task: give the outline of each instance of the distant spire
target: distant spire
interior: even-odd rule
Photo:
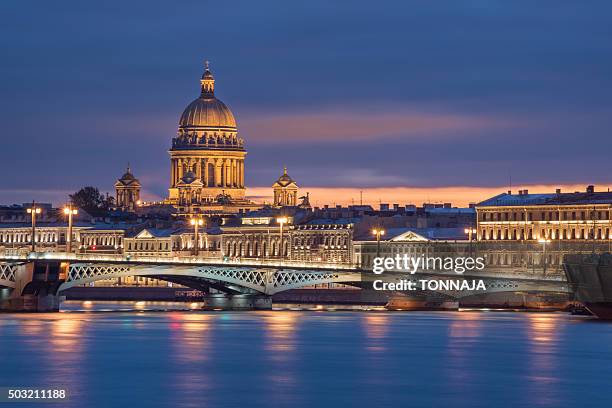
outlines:
[[[131,171],[130,164],[128,161],[127,166],[126,173],[131,174]]]
[[[204,65],[205,70],[201,78],[201,96],[207,98],[214,98],[214,78],[210,69],[210,65],[208,60],[205,60]]]
[[[282,175],[287,175],[287,168],[288,167],[284,166],[284,171],[283,169],[284,174]]]

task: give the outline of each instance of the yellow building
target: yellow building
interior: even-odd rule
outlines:
[[[247,153],[244,146],[244,140],[238,137],[238,131],[235,118],[230,109],[221,101],[215,97],[215,81],[207,63],[200,82],[201,90],[200,96],[187,106],[180,118],[177,136],[173,138],[170,151],[171,169],[169,195],[170,203],[183,206],[213,203],[222,197],[232,200],[244,200],[245,195],[244,172],[244,160]]]

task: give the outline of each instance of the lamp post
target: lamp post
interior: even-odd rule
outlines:
[[[372,230],[372,234],[376,236],[377,246],[376,258],[380,257],[380,245],[381,235],[382,237],[385,233],[384,229],[376,228]]]
[[[279,225],[280,239],[280,249],[279,251],[280,259],[281,264],[284,256],[283,235],[283,226],[288,222],[288,218],[283,216],[284,217],[278,217],[276,220]]]
[[[31,214],[31,223],[32,227],[31,236],[31,248],[32,252],[35,252],[35,245],[36,219],[36,215],[41,213],[41,211],[42,211],[40,207],[36,207],[36,205],[34,201],[32,201],[32,207],[27,209],[27,213]]]
[[[78,210],[72,208],[72,204],[71,202],[68,206],[63,209],[64,214],[68,216],[68,226],[66,242],[66,251],[67,253],[71,253],[72,230],[73,224],[73,215],[74,215],[78,214]]]
[[[469,227],[471,228],[466,228],[464,229],[464,233],[468,235],[469,243],[469,252],[470,256],[474,256],[472,255],[473,251],[472,244],[473,239],[473,235],[477,233],[477,229],[473,228]]]
[[[198,231],[198,227],[203,225],[204,223],[202,219],[201,218],[197,219],[193,218],[190,221],[191,225],[195,226],[194,227],[194,255],[197,256],[198,254],[199,244]]]
[[[548,239],[541,238],[537,241],[543,245],[543,273],[545,276],[547,267],[546,252],[546,244],[552,242],[550,241],[552,240]]]

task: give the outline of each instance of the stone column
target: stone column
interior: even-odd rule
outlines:
[[[241,160],[240,161],[240,187],[243,188],[245,187],[244,170],[244,159],[243,159]]]
[[[208,184],[209,175],[208,164],[208,159],[203,159],[204,172],[204,176],[203,183],[205,187],[209,187]]]
[[[231,185],[231,163],[230,159],[225,159],[225,164],[224,162],[225,168],[225,173],[224,171],[225,179],[224,186],[226,187],[230,187]]]
[[[236,166],[235,159],[231,159],[230,162],[230,175],[231,173],[230,186],[232,187],[236,187]]]
[[[174,187],[175,173],[174,163],[174,159],[171,159],[171,176],[170,187]]]
[[[177,178],[177,182],[182,178],[183,174],[183,159],[181,158],[179,158],[177,163],[178,167]]]
[[[195,165],[196,167],[196,172],[197,180],[198,178],[201,182],[202,176],[202,172],[201,163],[203,161],[199,158],[197,158],[196,161]]]
[[[233,164],[234,162],[234,173],[233,171],[234,177],[234,187],[239,187],[239,164],[237,159],[234,159]]]
[[[215,186],[218,187],[222,186],[221,181],[221,170],[222,166],[221,159],[215,159]]]

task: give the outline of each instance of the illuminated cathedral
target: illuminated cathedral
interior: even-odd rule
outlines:
[[[215,80],[207,62],[200,82],[200,95],[185,108],[179,119],[177,135],[173,138],[170,150],[170,178],[168,198],[162,203],[176,207],[178,215],[188,216],[195,214],[228,214],[260,209],[263,205],[245,199],[245,158],[247,154],[244,139],[238,136],[237,122],[231,110],[215,94]],[[132,211],[139,205],[140,185],[128,169],[127,173],[116,182],[116,196],[121,209]],[[273,184],[273,205],[277,207],[296,206],[298,198],[298,187],[296,182],[289,177],[285,167],[283,175]],[[309,208],[308,197],[304,196],[300,205]]]
[[[245,157],[247,153],[243,139],[239,137],[235,118],[229,107],[215,96],[215,80],[207,62],[205,69],[200,81],[200,95],[187,106],[180,117],[177,136],[173,138],[170,152],[170,182],[168,203],[174,205],[182,213],[186,214],[211,211],[234,212],[259,208],[261,206],[245,199]]]

